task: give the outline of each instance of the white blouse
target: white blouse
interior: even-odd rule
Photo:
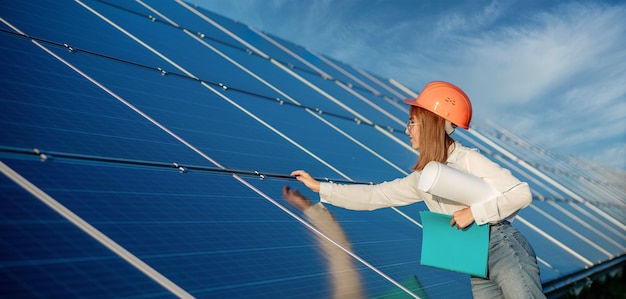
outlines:
[[[455,141],[446,164],[449,166],[482,178],[501,194],[470,207],[477,224],[497,223],[503,220],[513,221],[518,211],[531,203],[532,195],[528,184],[520,181],[512,175],[510,171],[501,167],[484,156],[476,149],[468,148]],[[323,182],[320,187],[320,198],[322,202],[353,210],[372,210],[386,207],[406,205],[424,200],[430,211],[447,214],[451,214],[467,206],[436,196],[425,193],[417,188],[420,177],[422,171],[416,171],[404,177],[374,185],[347,185]]]

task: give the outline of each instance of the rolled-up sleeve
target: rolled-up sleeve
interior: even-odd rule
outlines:
[[[321,183],[319,194],[321,201],[327,203],[340,207],[353,210],[371,210],[394,206],[402,206],[417,202],[422,200],[421,193],[417,188],[417,184],[420,176],[420,172],[414,172],[405,177],[374,185],[349,185],[329,183]]]
[[[471,206],[473,215],[477,224],[481,224],[498,222],[507,218],[531,203],[532,197],[528,184],[519,180],[512,175],[510,171],[501,167],[476,151],[472,151],[467,155],[466,164],[467,168],[472,174],[482,178],[495,188],[501,194],[497,196]]]

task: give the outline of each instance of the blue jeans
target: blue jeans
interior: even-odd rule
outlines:
[[[499,224],[491,225],[490,230],[490,237],[488,259],[488,278],[471,277],[472,292],[475,298],[505,298],[509,299],[516,298],[524,299],[535,298],[546,298],[542,291],[542,287],[535,253],[530,244],[522,234],[508,222],[505,221]]]

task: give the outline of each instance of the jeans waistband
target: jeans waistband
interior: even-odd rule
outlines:
[[[504,225],[508,225],[511,223],[507,220],[503,220],[503,221],[493,224],[489,224],[492,226],[499,226]]]

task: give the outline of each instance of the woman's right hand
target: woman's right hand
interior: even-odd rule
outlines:
[[[314,192],[319,192],[320,190],[320,182],[314,179],[310,174],[303,170],[294,170],[290,175],[295,177],[298,181],[302,182],[303,184]]]

